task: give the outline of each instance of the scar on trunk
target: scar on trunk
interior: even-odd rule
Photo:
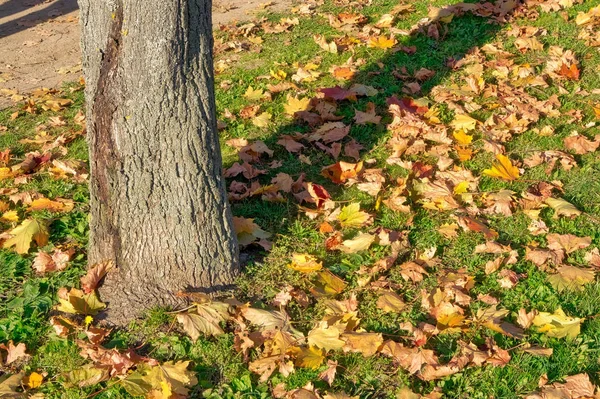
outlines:
[[[120,232],[114,221],[114,204],[111,198],[111,175],[114,176],[118,169],[119,155],[116,150],[113,127],[121,95],[121,90],[118,80],[118,71],[121,54],[121,35],[123,24],[123,8],[122,1],[118,1],[112,16],[111,26],[102,59],[92,110],[92,122],[93,126],[92,143],[92,159],[94,163],[94,175],[95,195],[105,213],[101,218],[100,223],[104,224],[105,232],[101,237],[102,240],[110,240],[110,243],[106,242],[102,243],[103,252],[98,255],[114,260],[118,264],[118,256],[120,249]]]

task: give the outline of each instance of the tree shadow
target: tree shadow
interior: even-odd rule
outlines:
[[[0,39],[4,38],[22,31],[31,28],[60,16],[68,14],[78,9],[77,0],[56,0],[48,6],[0,24]],[[41,0],[33,0],[26,2],[19,0],[10,0],[0,5],[0,19],[25,11],[31,7],[37,6],[45,2]]]
[[[462,11],[450,6],[440,12],[441,18],[423,24],[408,36],[397,36],[398,44],[384,56],[365,65],[349,80],[342,82],[345,89],[357,83],[377,88],[379,93],[370,97],[359,97],[356,102],[338,101],[338,115],[342,117],[341,121],[348,125],[353,124],[354,110],[364,111],[369,102],[375,103],[378,115],[384,116],[380,125],[352,125],[348,138],[354,139],[364,147],[360,152],[362,160],[369,152],[385,147],[385,143],[391,135],[384,126],[391,120],[388,110],[388,102],[394,97],[401,102],[405,99],[415,99],[430,96],[433,88],[441,83],[452,73],[463,58],[471,51],[493,41],[494,37],[511,19],[524,11],[519,1],[501,0],[496,8],[489,2],[469,3],[480,5],[489,5],[486,16],[478,16],[469,11]],[[332,164],[338,161],[357,162],[343,153],[336,159],[317,148],[309,149],[313,165],[307,165],[299,161],[298,154],[290,154],[275,142],[282,136],[298,132],[307,133],[317,129],[297,120],[281,127],[264,141],[270,148],[275,149],[275,158],[284,161],[282,166],[267,174],[268,178],[259,178],[263,184],[267,184],[273,176],[280,172],[288,173],[294,178],[305,173],[305,181],[323,185],[336,200],[343,194],[344,186],[335,184],[321,174],[322,166]],[[288,233],[297,215],[289,211],[298,207],[285,204],[279,205],[260,200],[260,196],[231,202],[234,215],[252,218],[264,229],[273,233]],[[262,261],[264,252],[251,245],[242,251],[243,264]],[[423,69],[434,71],[434,75],[423,81],[413,78],[415,72]],[[418,83],[421,89],[414,93],[410,91],[411,83]],[[384,163],[377,163],[367,168],[387,167]],[[455,16],[449,21],[447,14],[453,11]],[[440,109],[441,113],[451,115],[448,109]],[[227,179],[228,185],[240,178]],[[403,107],[412,105],[408,101]],[[414,108],[407,112],[417,112]]]

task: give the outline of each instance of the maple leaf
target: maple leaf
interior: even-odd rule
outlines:
[[[362,161],[356,164],[340,161],[332,165],[326,167],[322,169],[321,174],[325,177],[331,180],[335,183],[340,184],[345,182],[351,178],[355,178],[362,169]]]
[[[524,329],[528,329],[532,324],[533,320],[538,313],[535,309],[530,312],[528,312],[523,308],[522,308],[518,311],[518,315],[516,320],[518,325],[524,328]]]
[[[317,278],[314,283],[314,287],[311,288],[311,293],[317,297],[321,296],[336,295],[342,292],[346,286],[346,282],[335,275],[328,270],[323,270],[318,272],[317,273]]]
[[[560,68],[559,72],[558,73],[559,75],[571,80],[579,80],[580,74],[580,72],[576,64],[566,65],[568,64],[563,63]]]
[[[261,328],[261,331],[276,330],[287,332],[289,331],[295,337],[303,337],[303,334],[290,326],[290,317],[284,310],[272,311],[262,309],[248,308],[241,308],[240,311],[241,315],[251,323]]]
[[[244,95],[244,97],[252,101],[256,101],[261,99],[264,95],[264,93],[262,89],[253,89],[250,85]]]
[[[344,352],[350,352],[361,353],[365,357],[369,357],[376,354],[383,343],[383,338],[381,333],[355,332],[346,332],[341,335],[341,337],[345,342],[343,349]]]
[[[109,373],[108,368],[104,367],[96,367],[92,364],[88,364],[73,370],[66,374],[66,379],[68,383],[76,385],[81,388],[89,386],[95,385],[103,381],[108,380],[110,376]]]
[[[22,254],[28,253],[33,239],[39,247],[45,246],[48,242],[49,235],[46,221],[41,221],[34,219],[26,219],[18,226],[8,233],[13,236],[5,241],[3,245],[4,248],[9,248],[14,246],[17,253]]]
[[[55,249],[52,255],[48,253],[41,251],[37,254],[33,261],[32,267],[36,270],[36,272],[41,274],[52,271],[60,270],[64,270],[67,266],[68,262],[73,254],[74,252],[73,250],[63,251]]]
[[[419,372],[424,364],[438,365],[439,364],[438,360],[433,351],[419,348],[409,348],[399,343],[392,341],[386,341],[383,345],[381,352],[383,354],[391,357],[403,368],[411,374]]]
[[[502,154],[497,154],[496,158],[498,162],[493,164],[491,168],[483,171],[483,175],[484,174],[491,177],[497,177],[506,180],[511,181],[515,180],[519,178],[520,173],[518,168],[512,164],[509,158]]]
[[[359,228],[364,226],[370,223],[372,218],[369,214],[360,210],[360,203],[352,203],[342,208],[338,216],[340,223],[343,228]]]
[[[483,233],[484,237],[489,240],[493,240],[497,238],[499,234],[495,230],[491,229],[486,225],[482,222],[476,219],[472,218],[468,216],[462,216],[458,218],[459,224],[463,229]]]
[[[571,340],[578,336],[580,332],[580,327],[584,319],[567,316],[559,307],[554,313],[542,312],[535,316],[531,323],[538,328],[538,331],[546,334],[551,337],[562,338],[566,337],[567,339]]]
[[[396,44],[396,40],[392,37],[389,38],[382,35],[383,36],[378,36],[370,37],[367,42],[367,46],[371,48],[376,48],[387,49],[391,48]]]
[[[35,389],[41,386],[44,378],[42,375],[36,372],[33,372],[27,376],[23,378],[23,383],[28,386],[29,389]],[[0,392],[0,397],[2,397],[2,395]]]
[[[320,348],[315,346],[308,346],[310,347],[297,348],[293,352],[296,357],[296,365],[300,367],[313,369],[314,370],[319,369],[325,359],[324,350]]]
[[[306,188],[311,198],[316,205],[319,210],[324,207],[330,199],[330,195],[324,187],[316,184],[310,183],[306,183]]]
[[[557,251],[564,250],[568,254],[569,254],[577,250],[586,248],[590,245],[592,241],[591,237],[580,237],[570,234],[559,234],[553,233],[546,236],[548,243],[548,247],[552,250]]]
[[[360,251],[367,250],[375,240],[376,236],[368,233],[360,233],[352,239],[342,241],[341,245],[337,249],[343,252],[348,254],[355,253]]]
[[[54,201],[47,198],[40,198],[33,200],[29,206],[29,210],[48,210],[52,212],[70,212],[74,207],[73,201],[64,199],[59,199],[58,201]]]
[[[453,120],[450,124],[456,131],[461,131],[466,132],[475,129],[478,121],[468,115],[464,114],[457,114]]]
[[[254,219],[245,218],[241,217],[233,217],[234,229],[237,235],[239,245],[246,246],[254,242],[258,239],[265,239],[270,238],[271,234],[261,229],[257,224],[253,222]]]
[[[85,332],[90,342],[97,345],[101,344],[104,340],[111,332],[112,330],[95,327],[88,327],[86,331]]]
[[[470,145],[473,139],[473,136],[466,134],[464,130],[460,129],[462,130],[455,131],[453,134],[453,138],[454,137],[458,144],[465,146]]]
[[[7,351],[7,355],[5,361],[6,365],[9,365],[20,359],[26,359],[30,357],[26,352],[26,345],[23,343],[19,343],[15,346],[12,340],[8,342],[8,346],[4,344],[0,344],[0,349],[3,349]],[[0,365],[2,361],[0,356]]]
[[[545,200],[545,203],[549,205],[555,212],[553,218],[557,219],[561,216],[571,217],[580,215],[582,212],[577,209],[574,205],[561,198],[554,198],[550,197]]]
[[[323,266],[322,263],[317,261],[316,257],[306,254],[292,254],[292,261],[289,267],[294,270],[304,273],[310,273],[316,271],[321,270]]]
[[[340,331],[334,326],[328,326],[327,322],[322,321],[307,334],[307,341],[309,345],[324,349],[326,351],[340,349],[344,347],[345,343],[344,341],[340,339]]]
[[[87,272],[85,276],[81,277],[80,281],[84,292],[88,294],[94,291],[99,283],[102,279],[114,266],[114,262],[111,260],[105,260],[107,261],[100,262],[92,266]]]
[[[334,54],[338,54],[338,48],[335,42],[334,41],[328,42],[327,41],[323,35],[318,35],[318,34],[313,36],[313,39],[315,42],[317,44],[324,50]]]
[[[366,111],[364,112],[355,109],[355,114],[354,119],[357,125],[365,125],[371,123],[376,125],[380,123],[381,117],[376,114],[375,105],[373,102],[369,102],[367,105]]]
[[[572,150],[576,154],[582,155],[587,153],[596,151],[600,145],[600,136],[597,136],[597,138],[594,142],[590,140],[583,136],[576,133],[565,138],[563,141],[566,149]]]
[[[591,269],[585,269],[568,265],[563,265],[557,268],[557,273],[548,276],[548,280],[555,289],[560,292],[566,289],[577,290],[583,290],[583,286],[594,281],[595,279],[595,271]]]
[[[21,385],[22,380],[25,375],[25,370],[13,375],[6,374],[0,377],[0,397],[2,398],[15,399],[24,398],[26,397],[25,393],[21,392],[17,392],[17,390]]]
[[[269,124],[271,120],[272,115],[268,112],[264,112],[259,115],[253,118],[252,121],[253,125],[257,126],[258,127],[267,127]]]
[[[290,116],[294,116],[296,112],[308,110],[312,108],[310,105],[310,98],[299,99],[288,94],[286,98],[288,100],[284,106],[284,110],[286,114]]]
[[[55,306],[55,309],[62,312],[74,314],[95,315],[106,307],[106,305],[100,301],[95,292],[93,292],[86,294],[83,291],[73,288],[69,291],[64,293],[63,296],[59,295],[59,300],[60,304]]]
[[[280,139],[276,143],[284,147],[288,152],[293,153],[300,152],[305,146],[297,141],[295,140],[297,139],[292,136],[288,135],[284,135],[280,137]]]
[[[202,335],[216,336],[224,333],[216,320],[207,318],[192,312],[182,313],[177,315],[177,321],[182,324],[184,331],[195,341]]]
[[[390,291],[385,291],[381,293],[377,301],[377,308],[382,310],[387,313],[393,312],[394,313],[399,313],[406,309],[407,305],[398,294]]]
[[[147,370],[142,378],[143,381],[151,387],[150,393],[150,397],[154,399],[170,399],[174,397],[187,397],[188,391],[187,386],[193,386],[197,384],[197,380],[194,373],[187,370],[190,361],[182,361],[176,362],[169,361],[160,365],[154,366]]]

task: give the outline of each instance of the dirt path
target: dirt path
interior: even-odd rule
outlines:
[[[40,87],[59,87],[63,82],[77,80],[81,73],[77,0],[0,0],[0,109],[12,105],[20,96]],[[264,9],[264,3],[272,3],[267,9],[280,11],[289,7],[291,0],[278,0],[269,2],[265,0],[213,0],[213,21],[214,25],[252,18],[254,12]]]

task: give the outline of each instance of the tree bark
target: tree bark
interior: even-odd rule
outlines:
[[[111,258],[118,268],[108,274],[100,290],[101,298],[108,302],[107,319],[114,324],[122,324],[139,315],[141,311],[157,305],[178,306],[184,301],[176,293],[182,290],[213,292],[229,288],[238,270],[237,245],[223,179],[215,112],[212,52],[211,0],[79,0],[81,12],[83,67],[85,77],[91,176],[90,188],[91,200],[90,241],[88,255],[90,265]]]

